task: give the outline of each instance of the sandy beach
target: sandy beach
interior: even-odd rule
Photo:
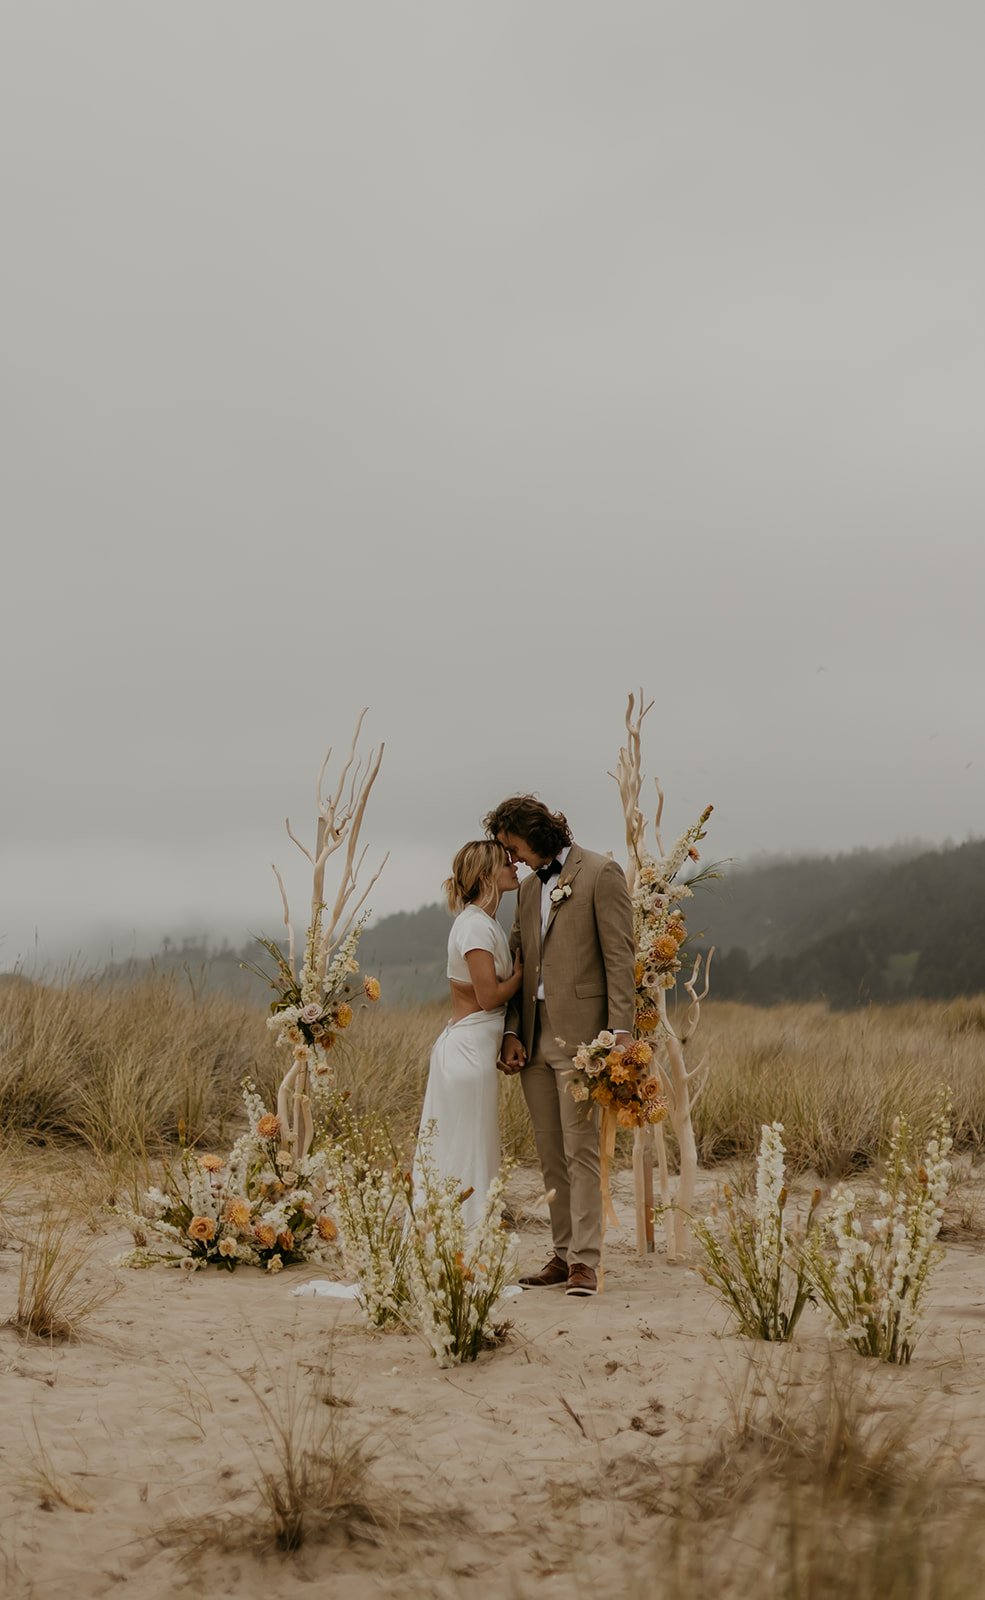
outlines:
[[[806,1394],[826,1370],[830,1350],[821,1315],[810,1307],[789,1350],[733,1338],[724,1311],[695,1271],[634,1253],[628,1173],[614,1185],[622,1226],[609,1236],[605,1293],[576,1301],[555,1290],[526,1293],[505,1307],[513,1325],[503,1346],[469,1367],[440,1370],[422,1343],[409,1335],[368,1332],[355,1305],[292,1296],[291,1288],[316,1274],[299,1267],[277,1274],[121,1270],[109,1264],[128,1239],[111,1217],[90,1245],[92,1278],[117,1282],[117,1290],[75,1343],[47,1345],[0,1328],[0,1450],[4,1487],[0,1545],[0,1590],[11,1596],[96,1600],[121,1588],[142,1600],[193,1590],[274,1600],[304,1592],[349,1596],[504,1596],[627,1593],[652,1561],[679,1485],[735,1426],[742,1395],[766,1392],[770,1373],[786,1373]],[[890,1369],[841,1354],[868,1390],[871,1412],[916,1417],[922,1451],[941,1441],[970,1490],[985,1482],[985,1259],[977,1244],[951,1244],[933,1283],[927,1327],[910,1369]],[[378,1521],[351,1535],[344,1526],[291,1554],[254,1548],[249,1537],[258,1471],[273,1460],[269,1410],[279,1416],[287,1386],[372,1456],[364,1488]],[[522,1265],[539,1263],[548,1242],[533,1171],[519,1171],[510,1192],[522,1219]],[[757,1564],[770,1560],[770,1512],[761,1502],[741,1545],[723,1541],[720,1559]],[[19,1256],[14,1232],[0,1253],[0,1318],[16,1304]],[[24,1222],[31,1195],[22,1193],[11,1214]],[[222,1520],[238,1512],[243,1521],[219,1537]]]

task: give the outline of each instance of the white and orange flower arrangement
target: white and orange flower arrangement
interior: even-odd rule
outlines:
[[[276,1046],[291,1049],[295,1061],[304,1061],[312,1071],[314,1088],[330,1086],[330,1054],[339,1036],[351,1026],[357,1005],[379,1001],[382,989],[377,978],[369,976],[360,979],[356,950],[366,919],[361,917],[334,954],[328,949],[323,926],[323,905],[316,913],[307,932],[304,959],[299,977],[295,974],[288,958],[273,940],[263,939],[259,941],[273,957],[277,967],[273,977],[256,967],[250,968],[265,978],[278,993],[271,1005],[267,1026],[274,1032]]]
[[[441,1367],[474,1361],[482,1351],[501,1344],[509,1324],[496,1321],[500,1303],[516,1265],[519,1240],[503,1223],[503,1197],[508,1168],[504,1168],[490,1186],[478,1222],[467,1228],[463,1214],[461,1184],[455,1177],[442,1177],[434,1162],[432,1150],[435,1124],[430,1124],[418,1141],[414,1171],[407,1182],[407,1243],[408,1325],[423,1337]]]
[[[305,846],[286,822],[287,834],[313,867],[310,915],[299,971],[294,930],[284,879],[274,866],[282,903],[287,948],[264,936],[259,941],[276,962],[273,975],[252,964],[244,963],[277,991],[268,1021],[279,1046],[290,1050],[293,1058],[278,1089],[277,1112],[282,1124],[283,1144],[295,1162],[310,1149],[314,1135],[313,1096],[328,1096],[332,1087],[330,1053],[352,1022],[356,1002],[374,1003],[381,997],[378,979],[367,977],[358,982],[357,946],[369,912],[359,914],[388,860],[386,855],[361,895],[356,884],[366,851],[358,845],[367,804],[380,769],[383,746],[357,759],[357,747],[366,710],[358,716],[352,743],[334,789],[326,793],[324,785],[333,750],[327,752],[316,782],[317,813],[313,848]],[[334,902],[329,906],[325,891],[326,867],[342,851],[339,885]]]
[[[612,1031],[604,1030],[589,1044],[582,1044],[575,1054],[566,1087],[576,1102],[593,1102],[612,1114],[618,1127],[637,1128],[662,1122],[667,1116],[667,1103],[660,1078],[653,1073],[654,1053],[650,1044],[642,1039],[633,1040],[627,1045],[618,1045]]]
[[[275,1272],[290,1264],[325,1260],[333,1253],[339,1230],[329,1205],[330,1194],[325,1152],[306,1155],[295,1162],[282,1148],[282,1119],[267,1109],[253,1085],[247,1081],[243,1093],[249,1127],[226,1156],[183,1148],[178,1162],[165,1167],[162,1185],[146,1192],[141,1213],[121,1212],[133,1234],[135,1248],[120,1258],[119,1264],[134,1267],[165,1263],[191,1270],[213,1265],[229,1270],[243,1264]]]
[[[682,966],[681,953],[688,935],[682,903],[693,896],[693,884],[719,874],[713,869],[693,874],[688,882],[677,882],[678,875],[687,861],[699,861],[698,843],[705,837],[705,826],[713,808],[708,805],[696,822],[684,832],[666,857],[656,858],[648,853],[639,855],[633,895],[634,936],[637,954],[635,973],[636,999],[636,1032],[641,1038],[658,1028],[660,1017],[659,991],[673,988]]]

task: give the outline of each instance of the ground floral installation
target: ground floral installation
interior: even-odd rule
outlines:
[[[340,1247],[345,1271],[355,1280],[356,1297],[369,1324],[382,1329],[404,1326],[410,1301],[409,1270],[409,1236],[406,1224],[407,1175],[385,1125],[370,1117],[357,1123],[340,1107],[340,1134],[325,1154],[336,1197]]]
[[[735,1315],[740,1335],[781,1343],[791,1338],[806,1304],[813,1298],[805,1251],[816,1243],[818,1228],[815,1214],[822,1194],[815,1189],[804,1225],[790,1224],[781,1123],[762,1126],[756,1173],[756,1195],[753,1210],[741,1206],[728,1184],[724,1185],[724,1213],[716,1207],[708,1218],[694,1221],[694,1232],[705,1256],[700,1273]]]
[[[259,941],[276,961],[273,975],[246,963],[277,991],[268,1021],[278,1045],[291,1050],[292,1063],[279,1088],[276,1113],[265,1108],[250,1083],[244,1091],[249,1127],[228,1156],[183,1150],[178,1165],[165,1167],[164,1188],[151,1190],[145,1201],[146,1216],[130,1217],[136,1248],[123,1259],[134,1266],[165,1260],[193,1268],[213,1263],[230,1269],[241,1263],[278,1271],[284,1264],[320,1260],[336,1238],[336,1222],[320,1205],[327,1191],[327,1154],[312,1151],[314,1128],[313,1095],[332,1103],[330,1052],[353,1021],[355,1003],[378,1001],[381,987],[373,976],[358,981],[357,945],[365,920],[361,908],[386,863],[386,856],[363,893],[357,896],[357,878],[366,853],[358,848],[366,807],[382,761],[383,746],[357,761],[356,749],[366,711],[362,711],[335,789],[327,795],[322,788],[333,751],[329,748],[316,782],[317,817],[313,852],[298,840],[287,819],[287,833],[313,866],[311,913],[299,969],[290,910],[282,875],[273,867],[280,890],[286,930],[286,950],[268,938]],[[330,858],[343,849],[339,886],[330,912],[325,899],[325,871]],[[149,1237],[163,1244],[161,1250],[149,1247]]]
[[[890,1363],[908,1365],[918,1335],[921,1305],[931,1272],[944,1254],[937,1243],[951,1174],[950,1100],[943,1090],[937,1116],[921,1159],[915,1159],[912,1134],[903,1117],[894,1122],[883,1180],[873,1210],[848,1186],[842,1184],[833,1191],[825,1232],[829,1250],[816,1243],[806,1256],[814,1294],[827,1311],[833,1330],[858,1352]]]
[[[494,1320],[516,1264],[519,1238],[504,1226],[502,1214],[507,1168],[490,1185],[479,1223],[468,1229],[463,1218],[461,1186],[456,1178],[440,1176],[432,1156],[433,1122],[418,1141],[414,1171],[407,1190],[409,1259],[410,1325],[425,1338],[441,1367],[474,1361],[482,1351],[500,1345],[510,1325]]]
[[[408,1171],[383,1121],[372,1117],[354,1121],[341,1108],[341,1134],[327,1152],[344,1270],[354,1279],[353,1294],[369,1324],[381,1330],[404,1329],[421,1335],[442,1366],[475,1360],[481,1351],[500,1343],[506,1328],[493,1320],[515,1263],[518,1240],[501,1224],[505,1172],[491,1185],[479,1223],[467,1228],[461,1204],[472,1191],[462,1192],[458,1178],[440,1176],[433,1159],[434,1123],[418,1139],[413,1170]]]
[[[684,968],[683,953],[687,938],[684,903],[693,896],[694,885],[722,875],[713,867],[692,871],[686,883],[679,876],[686,864],[699,862],[698,848],[713,808],[708,805],[665,855],[659,835],[665,795],[656,782],[658,804],[653,829],[655,851],[647,846],[647,824],[639,803],[642,789],[641,723],[653,704],[644,705],[641,690],[638,709],[635,695],[629,694],[625,721],[628,741],[620,749],[614,777],[618,785],[623,807],[628,852],[626,874],[632,900],[636,951],[636,990],[635,1035],[653,1050],[655,1068],[661,1077],[669,1121],[678,1146],[679,1172],[676,1195],[672,1194],[662,1125],[639,1127],[634,1138],[634,1178],[638,1250],[653,1249],[653,1216],[652,1149],[656,1146],[668,1260],[688,1260],[691,1249],[690,1218],[693,1207],[697,1168],[697,1152],[691,1113],[710,1063],[706,1060],[688,1066],[688,1050],[699,1023],[701,1003],[708,994],[712,950],[708,951],[702,989],[697,987],[704,958],[697,953],[683,987],[690,1000],[682,1021],[671,1023],[666,1002]]]
[[[328,1164],[325,1152],[308,1153],[296,1161],[282,1149],[282,1120],[266,1108],[251,1082],[244,1086],[244,1100],[249,1127],[226,1156],[183,1149],[178,1163],[165,1165],[161,1188],[153,1188],[145,1194],[142,1214],[121,1212],[133,1234],[135,1248],[119,1259],[122,1266],[143,1267],[162,1262],[192,1270],[212,1265],[231,1270],[242,1264],[277,1272],[286,1264],[323,1261],[334,1255],[338,1229],[329,1205]]]

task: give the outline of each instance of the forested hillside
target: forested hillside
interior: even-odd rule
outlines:
[[[712,986],[715,996],[759,1003],[825,998],[836,1007],[918,996],[942,998],[985,991],[985,840],[935,849],[914,845],[884,850],[723,866],[723,878],[700,885],[688,907],[692,950],[716,946]],[[439,997],[447,991],[444,975],[449,915],[442,905],[435,904],[383,918],[364,933],[359,951],[362,968],[381,977],[387,1003],[403,1003]],[[183,973],[192,985],[251,993],[262,1003],[270,996],[257,978],[242,970],[241,962],[269,963],[256,943],[216,951],[187,939],[177,946],[168,941],[152,962],[132,961],[110,970],[113,977],[138,977],[150,967]],[[512,899],[501,908],[507,927],[512,917]]]

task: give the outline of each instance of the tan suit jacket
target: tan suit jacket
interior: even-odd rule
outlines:
[[[537,989],[543,976],[545,1005],[552,1036],[564,1040],[566,1052],[572,1056],[579,1045],[591,1041],[603,1028],[632,1032],[635,1014],[633,911],[624,872],[611,858],[588,851],[573,842],[559,877],[551,882],[552,890],[570,883],[571,893],[552,905],[543,938],[541,934],[541,880],[532,872],[520,885],[510,944],[514,953],[519,947],[524,965],[522,989],[507,1008],[506,1031],[519,1034],[529,1057],[533,1049]]]

